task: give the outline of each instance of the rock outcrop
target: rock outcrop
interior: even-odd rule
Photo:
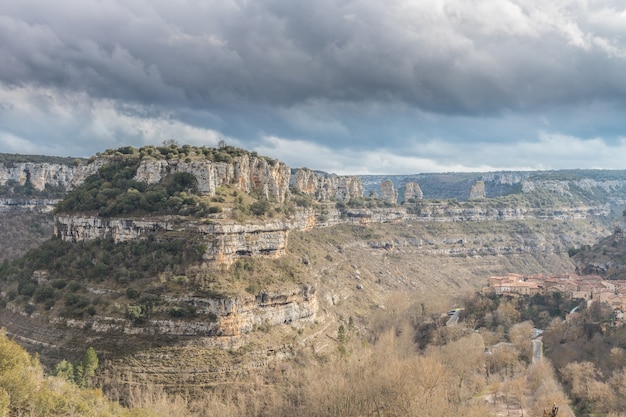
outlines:
[[[239,258],[253,256],[273,258],[283,256],[287,250],[290,230],[306,231],[316,227],[325,227],[341,224],[363,225],[381,223],[398,223],[411,221],[428,222],[485,221],[501,221],[535,219],[575,220],[609,215],[611,209],[610,205],[552,208],[554,209],[514,207],[500,208],[491,207],[486,203],[467,206],[435,202],[423,202],[418,213],[408,213],[405,208],[339,209],[326,207],[323,221],[314,209],[299,209],[291,219],[274,219],[244,223],[221,219],[209,222],[174,216],[147,218],[106,218],[82,215],[56,215],[54,235],[64,241],[79,242],[105,238],[111,238],[118,242],[145,238],[149,235],[157,233],[178,235],[182,234],[202,242],[206,248],[204,255],[205,262],[227,266],[231,265]]]
[[[13,211],[28,211],[49,213],[53,210],[55,206],[59,201],[58,199],[39,199],[17,198],[0,198],[0,212]]]
[[[278,257],[284,255],[287,246],[289,231],[296,226],[291,223],[280,221],[242,224],[233,222],[215,223],[204,223],[185,220],[181,221],[176,217],[142,219],[138,218],[107,218],[83,216],[58,215],[55,219],[54,235],[63,240],[73,242],[81,242],[99,239],[111,238],[116,242],[121,242],[144,238],[151,234],[159,233],[167,235],[168,233],[185,234],[191,238],[201,240],[206,248],[203,257],[205,261],[215,263],[219,265],[231,265],[238,257],[253,256]]]
[[[217,188],[222,185],[229,185],[247,193],[253,193],[279,203],[284,203],[289,186],[290,169],[283,163],[261,157],[253,157],[245,155],[233,158],[233,162],[216,162],[205,159],[192,159],[187,161],[178,159],[168,160],[145,158],[141,161],[134,180],[149,183],[157,183],[165,176],[179,172],[185,172],[194,175],[198,184],[198,191],[202,194],[211,196],[215,195]]]
[[[469,200],[486,198],[485,184],[482,180],[477,182],[472,186],[470,190],[469,196]]]
[[[589,178],[583,178],[575,180],[537,180],[527,179],[521,182],[523,193],[529,193],[539,189],[543,189],[559,195],[571,196],[574,190],[578,191],[581,190],[587,193],[593,194],[597,189],[609,195],[618,191],[622,191],[626,189],[626,181],[622,180],[597,180]]]
[[[66,187],[73,180],[75,168],[66,165],[43,163],[15,163],[7,165],[0,163],[0,185],[4,185],[8,182],[13,182],[22,186],[29,184],[36,190],[41,191],[45,189],[46,185]]]
[[[423,200],[423,193],[418,183],[416,182],[409,182],[405,184],[404,191],[404,201],[407,202],[410,200]]]
[[[256,326],[288,324],[314,320],[319,309],[315,287],[306,284],[301,287],[280,291],[264,291],[255,295],[245,296],[208,298],[198,297],[164,297],[163,302],[194,306],[196,314],[196,320],[152,319],[138,327],[130,320],[118,317],[95,316],[87,320],[70,319],[59,317],[52,319],[55,325],[67,328],[77,328],[99,334],[136,335],[169,336],[198,336],[202,337],[213,336],[224,337],[239,336],[254,330]]]
[[[577,220],[608,216],[612,207],[608,204],[592,206],[539,208],[527,207],[505,207],[499,208],[491,206],[487,203],[481,205],[476,202],[471,206],[432,202],[428,202],[420,207],[420,212],[405,216],[407,220],[447,222],[468,221],[502,221],[535,219],[542,220],[556,219],[561,220]]]
[[[380,198],[393,204],[397,203],[398,195],[397,191],[395,190],[393,182],[391,180],[387,180],[380,183]]]
[[[109,161],[105,158],[97,158],[90,162],[84,161],[75,166],[61,164],[28,162],[24,163],[0,164],[0,185],[5,185],[11,182],[23,186],[28,184],[34,189],[38,191],[43,191],[47,186],[62,187],[69,190],[83,182],[88,176],[93,174],[102,166]]]
[[[289,188],[290,170],[285,164],[268,158],[243,155],[232,158],[232,162],[215,162],[204,158],[170,159],[156,159],[148,157],[142,158],[134,179],[148,183],[158,183],[164,176],[178,172],[187,172],[193,174],[197,179],[199,191],[206,195],[214,195],[217,188],[222,185],[229,185],[247,193],[252,193],[280,203],[284,202]],[[84,161],[75,166],[45,163],[15,163],[7,165],[0,163],[0,186],[12,182],[23,186],[28,184],[38,191],[42,191],[48,186],[62,187],[69,191],[83,183],[85,179],[113,160],[112,156],[99,156],[88,161]]]
[[[319,173],[306,168],[296,169],[291,186],[298,191],[313,196],[314,199],[321,202],[332,200],[343,202],[347,202],[352,198],[358,198],[363,196],[363,188],[360,178],[353,176],[338,176],[334,174]]]

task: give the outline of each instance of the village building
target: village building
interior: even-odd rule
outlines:
[[[626,311],[626,280],[603,280],[601,276],[593,275],[579,276],[575,274],[555,274],[551,275],[539,274],[526,276],[511,273],[505,276],[489,276],[489,290],[499,295],[526,296],[532,296],[536,294],[545,294],[557,292],[569,297],[586,300],[589,304],[593,302],[605,303],[614,310]]]

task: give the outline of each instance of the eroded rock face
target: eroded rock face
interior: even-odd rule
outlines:
[[[54,186],[66,186],[73,180],[75,168],[66,165],[43,163],[32,163],[16,163],[8,165],[0,163],[0,185],[4,185],[10,180],[23,186],[28,182],[35,189],[39,191],[44,190],[47,184]]]
[[[469,196],[469,200],[476,199],[486,198],[485,185],[486,184],[482,181],[478,181],[473,185],[470,190]]]
[[[410,199],[417,200],[422,200],[423,198],[423,193],[418,183],[414,182],[409,182],[405,184],[404,196],[404,200],[407,201],[412,200]]]
[[[38,199],[16,198],[0,198],[0,212],[15,211],[23,211],[42,212],[47,213],[52,211],[59,200],[55,199]]]
[[[256,326],[267,325],[293,324],[303,321],[314,321],[319,308],[315,287],[308,285],[281,291],[264,291],[255,295],[245,296],[211,298],[193,297],[165,297],[164,301],[192,305],[196,310],[196,320],[152,319],[139,327],[130,320],[118,317],[96,316],[88,320],[67,319],[59,317],[52,320],[54,324],[69,328],[87,329],[99,334],[154,335],[177,336],[214,336],[223,337],[238,336],[254,330]]]
[[[289,235],[291,230],[306,231],[318,227],[325,227],[341,224],[363,225],[381,223],[398,223],[406,221],[434,221],[439,222],[472,221],[502,221],[531,219],[556,219],[565,220],[582,219],[599,216],[607,216],[611,209],[610,205],[552,208],[554,209],[517,207],[499,208],[491,207],[487,204],[468,207],[432,202],[427,202],[420,207],[419,213],[408,213],[404,207],[361,209],[344,209],[328,208],[322,222],[314,209],[299,209],[292,218],[242,223],[229,220],[216,221],[211,223],[172,216],[145,218],[103,218],[92,216],[68,215],[56,215],[54,235],[66,241],[79,242],[107,238],[111,238],[118,242],[144,238],[149,234],[173,232],[184,233],[205,244],[204,261],[228,267],[241,257],[254,256],[276,258],[284,255],[288,247]]]
[[[387,180],[380,183],[380,198],[384,200],[395,204],[398,198],[398,194],[394,187],[392,180]]]
[[[217,188],[221,185],[230,185],[246,193],[252,193],[280,203],[284,202],[289,186],[290,169],[284,164],[267,158],[244,155],[233,158],[233,163],[217,162],[199,158],[188,161],[179,159],[163,160],[144,158],[138,168],[135,179],[148,183],[158,183],[164,176],[178,172],[187,172],[193,174],[198,182],[199,191],[206,195],[214,195]],[[86,178],[95,173],[103,166],[111,162],[111,157],[99,157],[89,161],[84,161],[76,166],[42,163],[16,163],[9,165],[0,164],[0,185],[4,185],[10,180],[24,186],[27,182],[37,190],[44,190],[47,185],[62,186],[70,191],[84,182]]]
[[[206,262],[212,262],[222,265],[230,265],[240,257],[251,256],[279,257],[284,255],[287,247],[289,230],[297,226],[295,224],[279,221],[255,224],[223,223],[204,224],[192,221],[177,222],[175,217],[142,219],[120,218],[106,218],[83,216],[58,215],[55,219],[54,235],[63,240],[73,242],[81,242],[99,239],[111,238],[116,242],[121,242],[145,238],[148,234],[168,232],[183,232],[203,242],[206,247],[204,258]]]
[[[99,239],[111,238],[116,242],[121,242],[138,239],[149,233],[175,230],[172,223],[164,219],[163,220],[153,219],[148,220],[124,218],[105,218],[93,216],[83,216],[59,215],[55,217],[55,224],[54,235],[62,240],[72,242],[84,242]],[[182,227],[186,229],[191,226],[187,225]]]
[[[593,206],[565,207],[555,207],[550,209],[540,208],[512,207],[497,208],[486,205],[476,205],[472,208],[431,202],[423,205],[419,214],[407,215],[407,219],[412,219],[422,221],[435,221],[439,222],[452,221],[501,221],[535,219],[548,219],[569,220],[584,219],[610,215],[611,208],[609,204]]]
[[[58,187],[60,186],[70,190],[74,188],[108,162],[107,158],[98,158],[90,163],[82,162],[76,166],[72,166],[60,164],[42,163],[15,163],[6,165],[0,162],[0,185],[4,185],[11,181],[23,186],[28,183],[36,190],[41,191],[45,189],[46,185]]]
[[[292,182],[292,186],[299,191],[312,196],[318,201],[324,202],[333,199],[342,202],[347,202],[352,198],[363,197],[363,187],[360,179],[353,176],[338,176],[334,174],[327,174],[317,173],[307,168],[301,168],[296,171]]]
[[[280,203],[284,202],[289,186],[290,171],[286,165],[276,161],[272,161],[262,157],[251,157],[246,155],[233,158],[233,163],[215,162],[204,159],[195,159],[187,162],[179,159],[163,160],[144,158],[137,169],[135,180],[148,183],[157,183],[165,176],[179,172],[185,172],[194,175],[198,183],[198,189],[200,193],[211,196],[215,195],[217,188],[222,185],[230,185],[243,192],[256,194]]]
[[[205,260],[222,265],[230,265],[241,257],[252,256],[256,257],[260,256],[274,258],[283,256],[287,250],[289,231],[293,226],[288,223],[279,221],[260,224],[243,224],[231,223],[227,224],[219,223],[208,225],[200,225],[198,229],[207,245]]]

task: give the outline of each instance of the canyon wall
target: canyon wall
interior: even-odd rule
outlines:
[[[514,207],[496,208],[483,204],[476,204],[472,207],[436,202],[422,202],[417,206],[407,209],[403,207],[385,208],[338,209],[334,207],[325,207],[321,209],[299,209],[290,219],[260,219],[243,223],[223,219],[209,220],[191,220],[174,216],[147,218],[105,218],[81,215],[56,215],[54,235],[64,241],[78,242],[106,238],[111,238],[118,242],[142,238],[155,233],[179,235],[183,233],[202,242],[206,248],[204,255],[205,262],[228,266],[240,258],[254,256],[276,258],[284,255],[287,250],[290,230],[306,231],[316,227],[326,227],[341,224],[366,225],[380,223],[425,222],[472,222],[526,220],[533,219],[544,220],[555,219],[564,221],[608,216],[611,209],[609,205],[549,208],[532,208]],[[323,217],[318,210],[323,210]]]
[[[4,185],[8,182],[13,182],[23,186],[28,183],[36,190],[41,191],[45,189],[46,185],[59,186],[67,187],[72,181],[74,177],[75,167],[60,164],[38,163],[26,162],[28,163],[14,163],[8,164],[0,163],[0,185]]]
[[[48,213],[52,211],[57,203],[61,200],[57,199],[46,199],[24,198],[0,198],[0,212],[28,211]]]
[[[261,292],[256,295],[212,298],[194,297],[177,297],[163,296],[165,302],[194,306],[197,316],[190,320],[181,320],[162,318],[149,320],[141,325],[137,325],[131,320],[118,317],[96,316],[84,320],[55,317],[52,322],[63,327],[85,330],[98,334],[170,336],[198,336],[202,337],[221,336],[239,336],[253,331],[257,326],[268,325],[272,326],[314,320],[319,308],[315,288],[309,285],[305,285],[287,290],[268,292]],[[19,313],[20,309],[14,308],[14,312]]]
[[[204,195],[214,196],[217,188],[223,185],[230,185],[243,192],[256,195],[283,204],[288,196],[290,185],[299,191],[313,196],[315,200],[323,202],[333,200],[344,202],[363,195],[363,189],[360,179],[354,176],[341,176],[316,172],[305,168],[296,170],[292,177],[290,168],[283,163],[267,158],[248,155],[234,156],[231,162],[218,162],[199,157],[180,159],[155,159],[147,156],[141,160],[134,179],[149,184],[157,183],[165,176],[179,172],[191,173],[196,178],[199,192]],[[74,166],[46,163],[22,163],[0,164],[0,186],[13,183],[22,186],[29,185],[38,191],[43,191],[47,186],[62,187],[69,191],[83,183],[87,177],[95,173],[103,166],[112,161],[111,156],[100,156],[78,163]]]
[[[108,162],[107,158],[97,158],[92,161],[83,161],[74,166],[61,164],[29,162],[8,164],[0,163],[0,185],[5,185],[12,183],[22,186],[29,185],[34,189],[38,191],[43,191],[47,186],[60,187],[70,190],[80,184],[89,176],[97,172],[97,170]]]
[[[233,158],[233,163],[221,162],[216,162],[200,158],[184,160],[178,159],[167,160],[147,158],[142,159],[136,173],[135,180],[148,183],[157,183],[165,176],[179,172],[185,172],[194,175],[198,184],[198,190],[201,194],[213,196],[220,185],[230,185],[243,192],[260,196],[281,203],[285,201],[289,189],[290,169],[283,163],[262,157],[253,157],[244,155]]]

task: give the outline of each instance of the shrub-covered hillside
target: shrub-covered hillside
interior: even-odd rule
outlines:
[[[72,192],[56,206],[56,212],[96,212],[101,216],[111,216],[142,213],[196,215],[202,216],[211,212],[217,212],[217,208],[212,208],[198,196],[196,180],[192,174],[186,173],[177,173],[167,176],[160,182],[156,184],[147,184],[133,179],[140,161],[135,158],[118,158],[108,165],[101,167],[97,173],[87,178],[85,182]]]
[[[137,169],[143,159],[167,160],[179,159],[188,163],[197,159],[228,163],[232,162],[233,158],[246,155],[258,157],[256,153],[229,146],[223,146],[219,148],[195,147],[188,145],[180,146],[172,144],[160,147],[148,146],[140,148],[124,147],[99,153],[97,157],[106,158],[110,161],[88,178],[83,183],[67,195],[56,207],[55,213],[80,212],[91,212],[103,217],[126,215],[141,215],[145,214],[162,215],[172,214],[186,216],[205,217],[221,213],[227,208],[232,217],[240,220],[249,215],[260,216],[281,212],[283,208],[277,207],[265,198],[247,194],[227,185],[219,187],[215,196],[211,197],[199,194],[197,181],[193,174],[185,172],[179,172],[164,176],[159,183],[151,184],[135,180]],[[270,158],[263,157],[272,165],[278,162]],[[94,156],[89,162],[96,161]]]

